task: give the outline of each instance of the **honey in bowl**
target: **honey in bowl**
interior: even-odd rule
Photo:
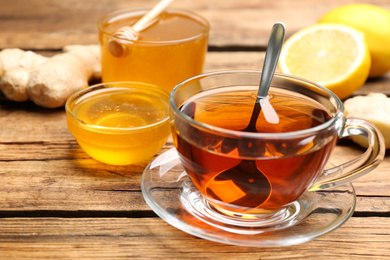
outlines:
[[[126,26],[133,26],[145,14],[147,10],[139,9],[128,9],[114,12],[102,17],[99,21],[99,38],[101,50],[102,68],[102,82],[131,81],[144,82],[158,86],[170,92],[175,85],[188,78],[202,73],[207,50],[209,27],[208,22],[203,18],[193,13],[182,10],[168,10],[164,12],[146,28],[139,33],[139,38],[135,41],[114,37],[115,32],[119,29]],[[113,40],[119,44],[112,45]]]
[[[76,139],[85,152],[95,159],[108,164],[119,165],[128,165],[148,160],[161,149],[170,134],[170,128],[168,118],[168,93],[161,89],[152,85],[141,83],[124,82],[118,83],[99,84],[85,89],[75,94],[68,99],[66,105],[68,129]]]

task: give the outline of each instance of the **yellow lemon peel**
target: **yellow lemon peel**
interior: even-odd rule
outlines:
[[[336,23],[352,27],[364,33],[370,51],[372,64],[370,70],[369,77],[376,77],[386,74],[390,69],[390,11],[380,7],[368,4],[349,4],[334,9],[326,13],[319,21],[319,23]]]
[[[317,24],[301,30],[291,36],[285,43],[281,52],[279,64],[280,70],[284,73],[299,76],[315,82],[329,89],[333,92],[341,99],[345,99],[358,89],[363,86],[367,79],[371,63],[368,46],[362,33],[350,27],[336,24]]]

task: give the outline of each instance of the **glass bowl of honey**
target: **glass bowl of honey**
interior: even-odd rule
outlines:
[[[207,51],[210,26],[208,21],[200,15],[186,10],[172,9],[167,9],[151,22],[139,33],[139,37],[136,41],[115,36],[115,32],[126,26],[132,26],[144,16],[149,10],[145,8],[133,8],[114,11],[103,16],[98,20],[99,39],[101,50],[102,82],[125,81],[134,81],[143,82],[156,85],[170,92],[174,86],[187,79],[202,73]],[[151,72],[154,74],[151,78]]]
[[[67,101],[65,106],[68,129],[75,138],[82,149],[93,158],[104,163],[115,165],[129,165],[149,160],[162,148],[171,132],[169,122],[169,95],[165,90],[153,85],[137,82],[118,82],[99,84],[86,88],[72,95]]]

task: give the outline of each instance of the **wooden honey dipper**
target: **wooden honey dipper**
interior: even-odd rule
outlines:
[[[122,39],[126,41],[134,41],[138,40],[139,36],[139,32],[145,29],[151,25],[153,20],[155,20],[167,7],[173,0],[162,0],[156,5],[139,20],[132,26],[125,26],[117,30],[113,35],[113,39],[110,40],[108,44],[108,48],[111,54],[116,57],[120,57],[126,53],[126,51],[120,42],[118,42],[118,39]]]

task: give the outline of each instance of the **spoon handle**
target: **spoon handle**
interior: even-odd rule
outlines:
[[[272,28],[271,33],[266,51],[264,63],[262,72],[261,77],[260,85],[257,99],[266,98],[268,93],[271,82],[276,68],[284,38],[285,32],[285,25],[280,22],[274,24]]]

